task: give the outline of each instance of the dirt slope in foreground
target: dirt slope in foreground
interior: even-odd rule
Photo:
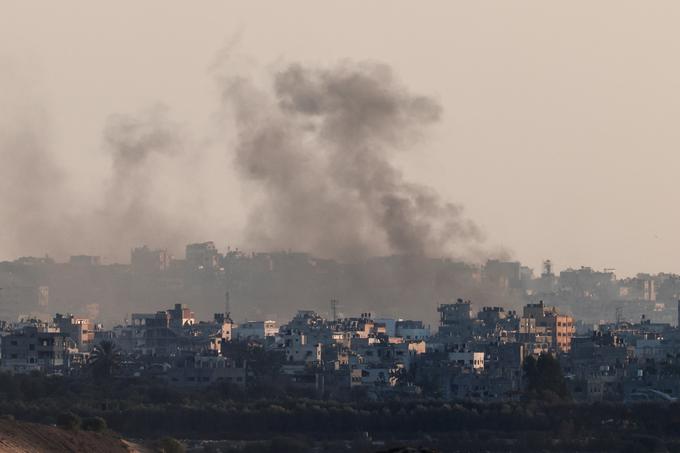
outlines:
[[[110,433],[98,433],[83,431],[69,431],[50,426],[30,423],[6,420],[0,420],[0,452],[25,453],[60,452],[78,452],[125,453],[137,451],[130,444]]]

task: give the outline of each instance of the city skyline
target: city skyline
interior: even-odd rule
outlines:
[[[614,452],[680,452],[680,260],[680,221],[675,184],[680,163],[679,2],[498,0],[480,2],[383,0],[187,1],[0,0],[0,451],[25,451],[213,453]]]

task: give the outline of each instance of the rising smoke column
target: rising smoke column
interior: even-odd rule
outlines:
[[[186,209],[193,185],[191,175],[192,167],[186,163],[188,154],[196,161],[201,151],[195,148],[189,153],[185,133],[181,125],[171,120],[167,108],[157,105],[135,114],[112,114],[105,124],[101,149],[90,150],[96,153],[103,153],[110,165],[100,183],[88,191],[78,190],[72,182],[88,170],[98,174],[100,169],[88,169],[69,160],[69,152],[54,145],[51,119],[41,87],[33,81],[32,72],[16,61],[0,58],[0,180],[0,218],[4,222],[0,232],[0,260],[25,255],[52,255],[62,260],[73,254],[101,254],[112,261],[128,261],[130,248],[145,243],[157,246],[173,246],[201,235],[191,217],[202,212],[203,200],[192,199],[193,211]]]
[[[170,119],[168,107],[158,104],[135,114],[116,114],[109,117],[103,131],[103,148],[111,160],[111,171],[104,188],[101,207],[92,218],[101,233],[97,237],[102,239],[98,247],[107,247],[106,254],[126,261],[129,248],[143,244],[154,246],[175,246],[183,244],[195,231],[194,223],[186,219],[200,214],[201,200],[195,200],[193,213],[180,203],[178,195],[188,190],[192,176],[188,166],[183,165],[191,145],[187,144],[187,137],[182,125]],[[177,170],[186,169],[184,177]]]
[[[413,94],[397,81],[388,66],[372,63],[342,63],[326,69],[291,64],[258,85],[256,77],[225,77],[220,88],[237,130],[233,161],[238,179],[244,179],[257,204],[249,212],[243,243],[259,250],[293,249],[345,260],[387,254],[466,257],[466,252],[477,245],[481,237],[476,227],[463,216],[460,206],[443,201],[433,189],[408,181],[392,163],[397,153],[413,151],[429,126],[438,121],[442,110],[434,99]],[[4,160],[0,173],[0,215],[7,223],[0,235],[0,251],[5,259],[24,254],[57,254],[61,259],[77,253],[100,254],[112,261],[127,262],[130,248],[141,244],[173,248],[177,253],[185,243],[213,239],[219,242],[241,239],[225,234],[238,217],[238,209],[224,209],[232,173],[223,167],[224,151],[208,150],[170,116],[167,107],[157,106],[135,114],[112,115],[104,126],[102,147],[91,152],[102,153],[110,167],[102,170],[102,183],[86,192],[74,190],[69,179],[85,170],[62,159],[61,150],[51,148],[48,115],[40,108],[39,97],[26,98],[25,89],[1,91],[0,95],[0,154]],[[23,77],[6,78],[7,68],[0,65],[0,86],[9,87],[22,84]]]
[[[463,216],[461,206],[443,201],[432,188],[407,181],[392,162],[395,152],[412,150],[428,127],[439,120],[442,107],[432,98],[412,94],[396,80],[390,68],[384,64],[346,62],[330,68],[312,68],[294,63],[274,75],[271,87],[259,88],[247,77],[229,77],[224,79],[223,98],[235,115],[238,137],[234,162],[239,174],[252,183],[252,188],[260,194],[260,203],[251,213],[247,230],[248,240],[262,249],[287,249],[302,250],[328,257],[352,259],[382,254],[445,256],[463,256],[482,239],[478,228]]]

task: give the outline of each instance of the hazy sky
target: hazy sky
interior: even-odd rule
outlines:
[[[105,183],[111,165],[102,149],[102,132],[111,114],[139,114],[162,102],[172,117],[196,137],[214,137],[219,100],[211,69],[221,49],[235,42],[237,50],[263,69],[289,60],[324,66],[343,59],[380,61],[391,65],[402,82],[412,91],[436,97],[444,107],[442,119],[416,153],[398,155],[397,165],[413,180],[430,184],[446,198],[461,204],[486,233],[488,244],[509,249],[516,258],[538,270],[543,259],[551,257],[557,268],[585,265],[616,268],[620,276],[637,272],[680,271],[675,252],[680,249],[680,215],[676,183],[680,162],[680,63],[680,2],[575,1],[373,2],[257,2],[87,1],[33,2],[0,0],[0,102],[0,120],[11,123],[15,107],[30,117],[33,107],[42,112],[50,149],[72,188],[85,195]],[[246,199],[222,152],[204,160],[197,190],[212,193],[203,222],[220,219],[219,226],[204,231],[220,244],[237,244]],[[0,258],[12,258],[17,251],[5,245]],[[185,199],[177,208],[191,209],[191,199]],[[88,248],[73,253],[102,253]],[[2,218],[0,224],[12,224],[12,218]]]

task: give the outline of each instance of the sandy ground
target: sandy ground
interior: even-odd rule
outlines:
[[[68,431],[51,426],[6,420],[0,420],[0,452],[27,453],[60,452],[85,452],[120,453],[133,452],[146,453],[150,451],[139,445],[125,441],[110,433],[98,433],[83,431]]]

